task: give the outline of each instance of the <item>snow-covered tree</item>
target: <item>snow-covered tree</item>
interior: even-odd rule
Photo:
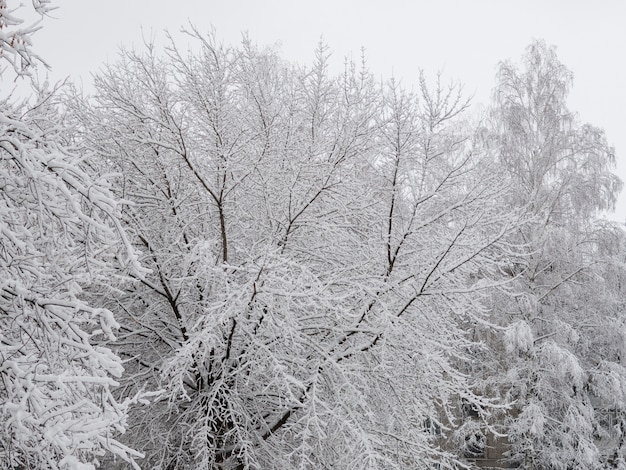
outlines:
[[[271,50],[260,50],[247,39],[237,48],[220,45],[213,37],[191,32],[199,44],[195,52],[182,53],[172,42],[163,57],[150,47],[145,53],[123,52],[120,61],[96,77],[96,93],[89,105],[78,106],[84,145],[97,151],[102,172],[120,172],[119,195],[134,202],[123,210],[126,227],[152,274],[114,292],[101,290],[101,302],[119,315],[122,333],[109,345],[129,361],[124,383],[131,391],[145,384],[164,390],[161,401],[133,413],[129,443],[145,452],[149,468],[429,468],[436,463],[450,468],[455,455],[439,445],[453,435],[462,402],[488,413],[489,401],[473,394],[466,376],[457,370],[474,346],[463,325],[483,317],[482,299],[512,249],[504,240],[517,222],[516,211],[504,210],[501,180],[487,155],[475,152],[472,135],[457,121],[466,106],[456,87],[446,88],[439,81],[431,91],[424,78],[417,94],[408,93],[395,83],[377,86],[364,65],[346,64],[345,72],[336,78],[328,72],[328,50],[320,45],[312,68],[301,68],[283,61]]]
[[[0,0],[0,61],[6,61],[10,66],[11,72],[19,76],[30,76],[38,64],[45,64],[43,60],[36,52],[32,46],[32,35],[42,27],[41,21],[53,8],[51,0],[33,0],[32,5],[33,10],[40,19],[32,24],[26,25],[21,13],[27,13],[19,10],[24,6],[15,2],[10,6],[8,0]]]
[[[559,61],[553,48],[538,40],[527,48],[522,70],[508,62],[500,64],[494,98],[492,145],[496,148],[512,189],[507,198],[511,207],[525,208],[529,221],[514,235],[516,243],[527,246],[527,256],[522,263],[511,263],[503,274],[512,279],[513,291],[494,302],[494,317],[505,329],[504,342],[499,355],[494,344],[495,356],[502,366],[497,372],[491,371],[488,381],[504,383],[505,397],[514,405],[506,420],[511,448],[510,457],[524,468],[548,468],[552,469],[597,468],[602,458],[598,442],[601,435],[613,430],[602,429],[601,415],[603,411],[622,409],[623,401],[596,384],[624,380],[623,369],[614,352],[604,357],[594,350],[606,347],[606,332],[623,322],[623,304],[610,280],[605,274],[607,270],[622,270],[615,258],[623,248],[621,230],[608,223],[594,220],[600,211],[612,208],[622,184],[611,171],[615,156],[602,131],[580,121],[567,107],[566,100],[573,76]]]
[[[91,178],[84,164],[86,155],[73,152],[54,92],[41,91],[22,105],[0,100],[0,423],[0,468],[36,468],[47,469],[94,468],[98,457],[108,451],[128,461],[138,454],[116,440],[118,434],[125,430],[127,403],[119,403],[111,393],[123,371],[122,362],[110,349],[93,344],[96,337],[114,338],[113,331],[118,325],[110,312],[82,301],[82,289],[105,282],[113,272],[111,266],[126,267],[136,274],[141,272],[119,222],[120,204],[113,196],[105,180]],[[5,1],[0,1],[0,57],[12,65],[0,72],[6,74],[30,75],[37,56],[31,50],[30,36],[37,28],[10,29],[20,23]],[[48,1],[33,2],[38,13],[49,8]]]

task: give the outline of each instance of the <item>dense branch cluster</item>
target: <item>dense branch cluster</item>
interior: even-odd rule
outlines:
[[[116,440],[114,435],[125,428],[127,404],[116,400],[111,393],[123,371],[122,362],[111,350],[99,344],[96,338],[114,338],[113,331],[119,326],[110,311],[86,302],[82,297],[83,289],[100,284],[128,269],[143,272],[134,258],[133,249],[120,222],[120,208],[107,183],[91,176],[83,165],[84,156],[79,157],[67,144],[68,129],[61,125],[54,96],[43,92],[33,105],[12,106],[4,101],[0,119],[0,396],[0,418],[5,425],[0,432],[0,461],[3,468],[55,468],[65,465],[71,468],[79,461],[89,462],[106,449],[121,456],[140,455]]]

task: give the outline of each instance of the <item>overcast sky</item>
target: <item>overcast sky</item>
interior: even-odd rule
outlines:
[[[368,64],[377,76],[399,78],[407,88],[416,83],[420,67],[429,75],[443,69],[444,77],[464,82],[467,93],[475,95],[475,103],[487,102],[494,81],[495,67],[503,59],[519,60],[525,48],[533,38],[543,39],[549,44],[556,45],[559,58],[574,72],[575,80],[570,99],[570,108],[578,112],[582,120],[605,129],[610,143],[616,147],[618,162],[617,174],[626,181],[626,133],[624,127],[626,111],[626,0],[433,0],[429,1],[313,0],[306,2],[294,0],[183,0],[173,1],[151,0],[53,0],[59,7],[35,37],[35,47],[52,67],[51,78],[57,80],[67,76],[82,82],[85,89],[89,90],[90,74],[106,61],[114,61],[120,44],[142,46],[142,37],[162,39],[164,29],[175,32],[190,21],[202,31],[214,27],[218,38],[227,43],[238,43],[244,30],[259,45],[279,44],[285,58],[309,64],[320,37],[332,48],[337,67],[346,55],[359,56],[361,47],[365,48]],[[626,221],[626,194],[622,194],[614,219]]]

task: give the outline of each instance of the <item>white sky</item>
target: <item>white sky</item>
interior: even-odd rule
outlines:
[[[475,95],[475,103],[486,103],[493,85],[496,64],[503,59],[519,60],[525,48],[533,38],[545,39],[547,43],[556,45],[559,58],[575,75],[574,88],[570,96],[570,109],[577,111],[582,120],[605,129],[609,142],[616,148],[618,161],[617,173],[626,181],[626,133],[624,128],[626,111],[626,0],[385,0],[311,0],[306,2],[295,0],[172,0],[53,0],[59,7],[44,24],[44,29],[35,36],[35,48],[53,68],[50,76],[54,81],[68,76],[83,82],[84,89],[89,89],[90,73],[106,61],[114,62],[119,44],[141,46],[143,37],[162,39],[165,28],[174,33],[191,21],[202,31],[214,26],[219,40],[236,44],[245,30],[258,45],[279,44],[285,58],[309,64],[320,37],[334,52],[334,59],[339,67],[346,55],[359,56],[361,47],[365,48],[369,66],[377,76],[387,78],[393,75],[409,88],[416,83],[420,67],[430,76],[443,69],[445,77],[463,82],[467,93]],[[626,194],[622,194],[614,219],[626,222]]]

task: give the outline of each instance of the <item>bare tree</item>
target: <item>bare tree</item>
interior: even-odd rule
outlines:
[[[97,91],[88,107],[81,108],[85,145],[98,153],[103,172],[121,172],[120,196],[134,201],[125,211],[125,223],[152,274],[107,296],[106,306],[120,315],[123,333],[111,346],[130,361],[125,385],[131,389],[147,384],[164,390],[161,401],[134,415],[129,441],[147,454],[147,466],[159,468],[426,468],[435,463],[451,468],[456,457],[441,445],[435,428],[451,435],[457,424],[454,411],[464,399],[487,411],[490,401],[475,395],[458,367],[471,343],[461,323],[484,315],[480,299],[495,279],[503,255],[510,248],[503,240],[517,221],[514,211],[503,212],[500,184],[489,156],[473,151],[473,136],[456,123],[466,104],[457,88],[437,83],[431,92],[423,79],[418,95],[407,93],[393,82],[380,88],[363,64],[347,63],[344,74],[334,78],[328,73],[328,49],[321,44],[310,69],[283,62],[272,50],[260,50],[246,37],[239,49],[220,45],[214,37],[191,32],[199,48],[185,54],[172,43],[163,58],[151,47],[143,54],[125,51],[119,61],[96,78]]]

